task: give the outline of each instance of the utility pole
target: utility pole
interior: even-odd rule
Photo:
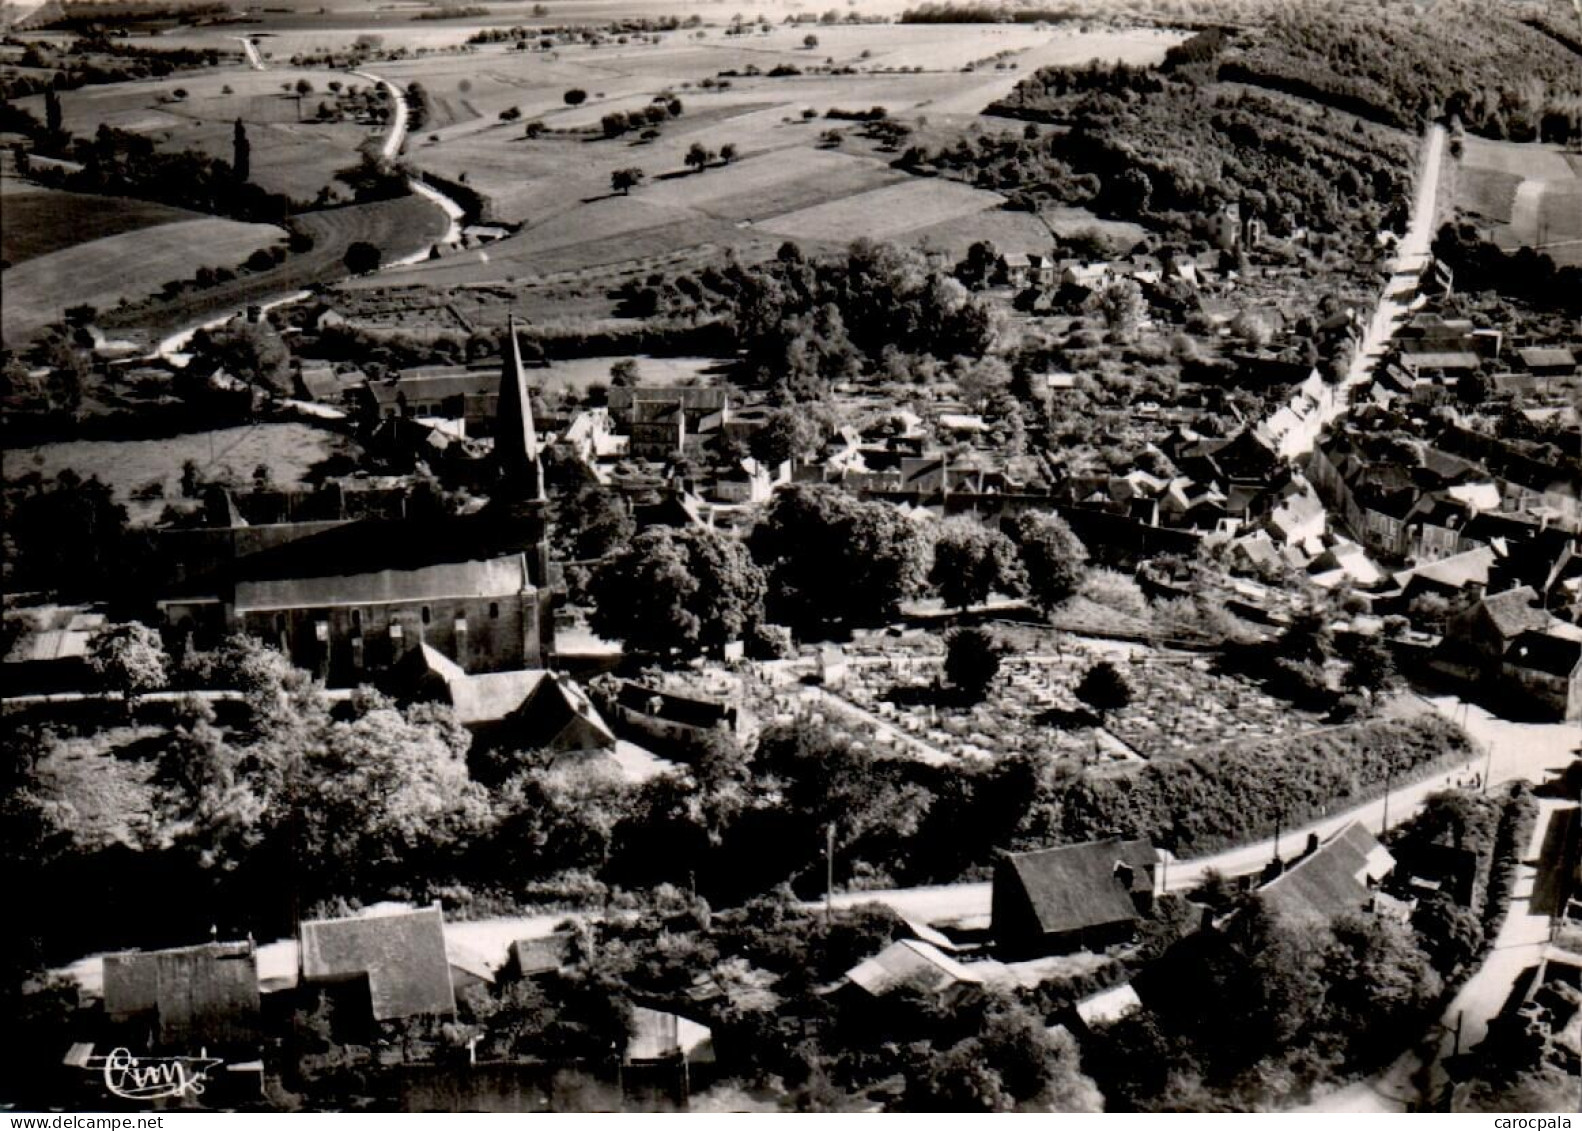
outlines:
[[[1381,818],[1381,836],[1387,833],[1389,827],[1388,822],[1388,807],[1393,775],[1393,765],[1387,765],[1386,773],[1385,788],[1383,800],[1383,808]]]
[[[832,921],[833,913],[833,891],[835,835],[835,824],[831,821],[826,828],[826,922]]]

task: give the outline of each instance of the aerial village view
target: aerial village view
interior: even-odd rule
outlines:
[[[1577,1112],[1582,1030],[1582,16],[1571,0],[1064,0],[504,0],[7,0],[0,8],[0,415],[3,437],[3,1066],[6,1112]]]

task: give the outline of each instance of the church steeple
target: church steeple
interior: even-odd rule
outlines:
[[[517,334],[515,314],[508,317],[507,339],[502,350],[503,361],[496,422],[495,457],[499,478],[501,501],[543,501],[545,497],[538,441]]]

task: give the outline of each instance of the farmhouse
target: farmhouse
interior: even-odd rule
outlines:
[[[103,992],[106,1017],[118,1028],[118,1036],[137,1051],[191,1053],[203,1048],[219,1054],[242,1053],[248,1061],[257,1057],[261,1036],[258,970],[254,945],[249,941],[206,944],[148,952],[131,952],[107,955],[103,961]]]
[[[1006,955],[1037,955],[1100,948],[1130,939],[1139,916],[1149,909],[1162,881],[1159,854],[1148,841],[1116,839],[1006,855],[995,868],[992,895],[992,933]]]
[[[426,366],[400,371],[393,380],[368,382],[362,387],[359,406],[365,424],[400,417],[438,418],[464,421],[467,436],[491,435],[499,411],[499,374],[491,369],[456,366]]]
[[[450,959],[446,949],[443,914],[437,905],[415,911],[332,920],[304,921],[300,931],[300,982],[303,986],[329,988],[352,1016],[380,1022],[423,1016],[451,1017],[456,1011]]]
[[[1394,856],[1359,822],[1354,822],[1308,852],[1258,889],[1266,905],[1278,915],[1288,918],[1327,924],[1340,914],[1362,910],[1371,905],[1376,887],[1395,869]]]
[[[980,981],[977,975],[927,942],[906,939],[891,943],[880,952],[847,971],[845,976],[848,984],[871,998],[882,998],[903,988],[931,997],[949,1000]]]
[[[1573,635],[1527,630],[1518,635],[1506,648],[1501,672],[1507,685],[1554,717],[1569,722],[1582,720],[1582,641]]]

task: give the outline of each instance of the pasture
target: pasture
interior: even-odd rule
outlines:
[[[210,217],[172,222],[100,238],[32,258],[4,272],[6,294],[0,321],[5,341],[13,344],[59,318],[67,307],[85,303],[103,310],[155,294],[165,281],[191,278],[201,266],[234,268],[257,250],[285,240],[285,231],[272,225],[243,223]]]
[[[154,336],[200,323],[214,314],[273,299],[314,284],[332,282],[344,276],[343,256],[352,242],[365,241],[384,248],[387,260],[426,247],[445,233],[445,216],[423,197],[415,196],[314,211],[294,217],[293,224],[314,237],[314,246],[306,252],[289,255],[282,264],[266,272],[244,274],[206,290],[186,292],[174,298],[105,312],[99,322],[107,328],[148,330]]]
[[[5,178],[0,181],[0,256],[12,266],[82,243],[174,222],[201,219],[200,214],[140,200],[60,191]]]
[[[322,187],[332,184],[335,172],[357,162],[359,143],[382,132],[380,126],[350,123],[320,124],[311,120],[330,80],[361,86],[367,83],[342,74],[319,70],[272,70],[221,69],[158,80],[91,86],[61,93],[63,127],[80,136],[92,136],[100,124],[146,136],[163,150],[198,150],[227,161],[232,159],[233,124],[239,119],[247,128],[251,151],[251,180],[263,187],[302,200],[312,200]],[[42,95],[19,99],[19,103],[42,119]],[[314,90],[300,99],[293,90],[299,81],[306,81]]]
[[[678,31],[652,42],[519,52],[506,45],[485,45],[472,54],[425,57],[378,65],[379,73],[464,103],[478,116],[416,131],[408,146],[409,159],[484,195],[491,219],[522,226],[505,241],[399,269],[374,282],[349,280],[350,287],[414,284],[436,287],[543,284],[547,281],[603,283],[731,248],[744,257],[768,254],[788,237],[826,248],[866,235],[958,250],[977,239],[993,239],[1005,249],[1043,250],[1051,244],[1049,232],[1033,216],[1008,217],[997,194],[942,180],[914,178],[891,166],[898,155],[861,136],[861,125],[825,112],[884,106],[893,120],[952,136],[970,124],[996,132],[1013,126],[977,115],[1032,66],[1094,58],[1154,61],[1181,36],[1153,31],[1090,32],[1015,25],[773,27],[741,37]],[[685,110],[647,141],[631,133],[608,140],[589,128],[613,110],[636,110],[662,94],[679,98]],[[693,172],[684,159],[694,144],[714,152],[733,145],[737,159]],[[611,191],[611,173],[627,166],[644,170],[645,182],[624,196]],[[770,78],[766,72],[781,63],[797,66],[802,74]],[[584,104],[568,107],[563,94],[574,87],[588,93]],[[528,139],[522,120],[541,120],[548,132]],[[853,74],[808,73],[830,65],[853,68]],[[497,115],[510,108],[524,119],[501,123]],[[843,135],[837,147],[820,138],[831,129]],[[809,33],[819,38],[815,51],[801,45]]]
[[[95,476],[111,487],[117,501],[126,506],[133,524],[153,522],[163,510],[165,500],[179,498],[182,467],[187,460],[195,461],[205,479],[234,478],[237,483],[250,482],[255,467],[268,465],[274,484],[284,487],[304,483],[314,466],[344,451],[350,442],[339,434],[300,423],[265,423],[149,440],[77,440],[5,451],[6,476],[11,479],[35,470],[49,480],[68,468],[85,478]],[[154,483],[160,484],[162,498],[134,499],[134,494]]]
[[[1561,265],[1582,264],[1582,162],[1553,145],[1496,141],[1467,137],[1453,178],[1455,208],[1478,224],[1495,243],[1507,249],[1525,246],[1542,250]]]

